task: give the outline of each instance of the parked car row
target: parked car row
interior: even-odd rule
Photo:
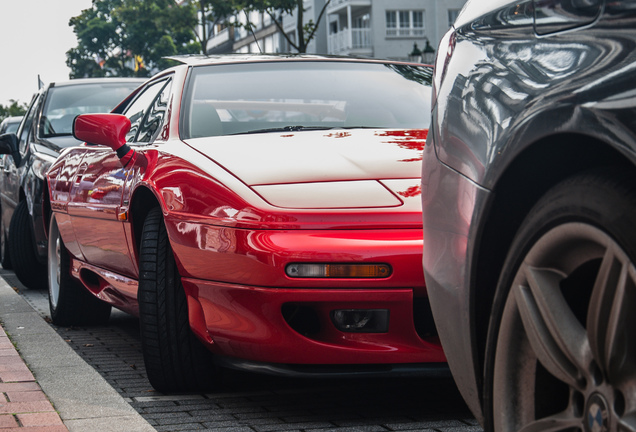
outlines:
[[[13,266],[46,257],[51,317],[56,325],[106,323],[112,306],[139,316],[145,364],[151,384],[160,391],[195,390],[210,387],[224,367],[292,376],[317,376],[401,374],[435,376],[446,373],[446,359],[464,399],[486,431],[636,431],[636,321],[631,311],[636,308],[636,108],[634,70],[636,63],[636,0],[488,0],[469,0],[439,45],[435,67],[391,61],[293,56],[189,57],[179,66],[163,71],[129,94],[111,113],[73,115],[73,134],[82,144],[62,150],[42,140],[49,126],[30,110],[17,133],[0,137],[0,151],[19,168],[32,159],[17,194],[2,203],[2,240],[8,232]],[[32,249],[33,258],[18,257],[19,249]]]

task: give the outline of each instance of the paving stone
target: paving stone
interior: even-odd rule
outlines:
[[[12,391],[6,392],[7,397],[10,402],[23,402],[42,401],[46,401],[48,400],[45,394],[40,390],[35,390],[33,391]]]
[[[389,429],[379,425],[364,425],[363,426],[343,427],[329,428],[327,432],[385,432]],[[327,429],[308,429],[304,432],[323,432]]]
[[[33,401],[31,402],[9,402],[4,404],[0,404],[0,414],[11,414],[24,413],[41,412],[54,411],[53,407],[49,401]]]
[[[51,413],[29,413],[17,414],[17,418],[24,427],[40,426],[59,425],[64,425],[58,414],[54,412]]]
[[[205,426],[206,428],[205,430],[209,432],[254,432],[254,429],[251,428],[247,426],[223,426],[217,427],[213,426]]]
[[[3,414],[1,415],[0,416],[0,429],[4,429],[9,428],[18,427],[18,423],[14,415],[10,414]]]
[[[40,386],[34,381],[29,381],[25,382],[20,382],[0,383],[0,393],[3,393],[15,391],[19,392],[22,391],[33,391],[40,390]]]
[[[292,423],[290,424],[284,423],[273,425],[261,425],[253,426],[256,432],[270,432],[281,431],[302,430],[322,428],[330,428],[334,426],[331,422],[312,422],[310,423]]]
[[[183,424],[179,425],[165,425],[167,426],[158,425],[154,428],[158,431],[164,431],[168,432],[173,431],[198,430],[204,430],[205,428],[203,425]]]

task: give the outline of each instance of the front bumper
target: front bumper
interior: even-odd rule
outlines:
[[[481,378],[475,334],[473,301],[474,289],[471,285],[477,226],[476,216],[480,214],[490,192],[440,162],[436,156],[434,146],[429,143],[424,150],[422,185],[423,219],[424,223],[424,242],[423,265],[433,316],[451,371],[461,393],[474,415],[481,421],[482,415],[480,389]]]
[[[429,339],[420,338],[415,329],[413,318],[413,289],[326,289],[268,288],[210,282],[183,277],[182,282],[187,294],[191,329],[216,354],[249,361],[280,364],[330,365],[417,363],[445,363],[445,358],[436,336],[432,335]],[[390,314],[389,330],[385,333],[351,333],[338,331],[330,318],[330,312],[336,309],[388,309]],[[294,313],[303,315],[312,322],[294,320]]]

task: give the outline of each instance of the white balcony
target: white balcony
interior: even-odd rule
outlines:
[[[348,7],[356,8],[361,7],[371,7],[372,3],[372,0],[332,0],[327,9],[327,14],[335,14],[340,12]]]
[[[347,55],[351,54],[366,55],[371,55],[373,50],[372,34],[370,28],[354,28],[350,30],[345,29],[337,33],[331,34],[329,36],[329,53],[336,55]]]
[[[206,53],[213,49],[221,45],[230,41],[230,27],[224,29],[209,39],[206,44]]]

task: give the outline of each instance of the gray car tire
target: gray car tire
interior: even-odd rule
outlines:
[[[36,251],[32,219],[28,209],[26,200],[22,200],[16,207],[10,222],[9,239],[9,250],[13,269],[20,282],[28,288],[35,289],[44,289],[47,285],[47,279],[46,266],[39,261]]]
[[[12,266],[10,256],[8,237],[8,233],[6,229],[5,225],[3,221],[1,208],[0,210],[0,263],[4,269],[12,270]]]
[[[636,431],[636,274],[634,264],[636,257],[636,180],[627,173],[618,174],[608,171],[596,171],[572,177],[552,188],[534,207],[520,228],[508,255],[497,290],[486,347],[484,398],[487,430],[504,431],[584,430]]]

